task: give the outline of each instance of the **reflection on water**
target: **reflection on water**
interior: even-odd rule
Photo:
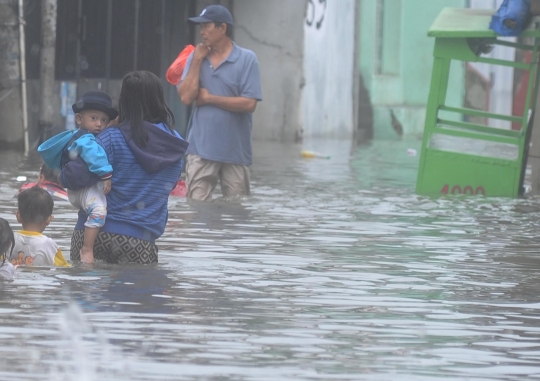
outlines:
[[[377,142],[352,150],[347,142],[308,142],[303,147],[331,155],[331,160],[299,158],[300,146],[275,144],[257,145],[253,177],[253,198],[197,203],[171,198],[169,227],[160,242],[160,265],[119,267],[100,263],[92,267],[22,269],[13,283],[0,283],[0,380],[430,380],[519,380],[540,375],[540,299],[538,295],[540,203],[534,199],[454,198],[432,199],[414,195],[418,156],[407,156],[408,148],[419,149],[419,141]],[[35,177],[39,166],[12,153],[2,153],[0,173],[0,215],[16,226],[14,216],[17,175]],[[77,215],[67,202],[56,202],[54,223],[46,230],[68,254],[70,231]]]

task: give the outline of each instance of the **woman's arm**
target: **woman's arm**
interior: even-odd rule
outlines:
[[[71,160],[63,167],[59,177],[59,181],[63,187],[72,190],[78,190],[92,185],[96,183],[102,179],[94,173],[90,172],[86,164],[81,157],[77,157],[75,160]]]
[[[85,134],[75,141],[68,149],[70,152],[74,149],[87,165],[89,170],[99,176],[103,179],[110,178],[113,171],[113,167],[109,163],[106,152],[102,146],[98,144],[94,135],[90,134]]]
[[[80,156],[73,160],[69,161],[62,169],[59,179],[62,185],[66,188],[72,190],[78,190],[93,185],[102,179],[98,176],[90,171],[85,163]],[[96,142],[104,149],[110,165],[114,166],[114,156],[111,147],[110,134],[107,129],[96,137]]]

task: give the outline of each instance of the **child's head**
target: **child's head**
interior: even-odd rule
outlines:
[[[52,214],[54,206],[54,202],[50,194],[46,191],[38,186],[34,186],[18,194],[18,209],[16,212],[17,221],[22,224],[24,230],[37,231],[41,233],[49,224],[53,218]]]
[[[101,91],[93,90],[85,93],[83,95],[79,101],[72,105],[72,108],[76,115],[75,116],[76,122],[79,128],[85,129],[94,134],[97,134],[107,127],[109,121],[115,119],[119,113],[112,107],[112,101],[109,95]]]
[[[39,178],[38,179],[37,184],[41,183],[46,180],[50,182],[51,182],[58,184],[58,177],[60,173],[60,171],[55,169],[52,169],[45,164],[43,164],[40,170]]]
[[[13,232],[8,222],[4,219],[0,217],[0,256],[2,257],[0,260],[2,266],[6,259],[11,257],[12,252],[15,245],[15,240]]]

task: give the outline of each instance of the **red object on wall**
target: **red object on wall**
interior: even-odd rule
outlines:
[[[527,94],[527,90],[529,78],[529,71],[525,71],[521,78],[519,83],[515,91],[513,99],[512,116],[523,116],[526,98]],[[529,64],[532,60],[532,52],[528,51],[524,55],[524,62]],[[512,130],[521,130],[521,123],[516,122],[512,122]]]

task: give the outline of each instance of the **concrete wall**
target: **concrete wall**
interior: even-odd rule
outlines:
[[[17,10],[16,3],[8,0],[0,0],[0,113],[2,122],[0,126],[0,147],[13,148],[21,149],[23,146],[23,129],[22,116],[19,56],[19,32],[17,20]]]
[[[465,7],[466,0],[393,0],[389,1],[371,0],[361,0],[358,17],[360,24],[359,67],[372,101],[374,112],[374,138],[398,138],[399,136],[392,127],[390,113],[391,109],[403,127],[403,134],[417,136],[422,134],[423,130],[433,62],[433,53],[434,39],[427,37],[427,30],[444,7]],[[464,74],[463,65],[453,64],[447,97],[448,104],[459,106],[463,105],[464,87]]]
[[[353,74],[355,43],[355,0],[329,0],[323,3],[316,1],[310,2],[307,8],[304,26],[304,64],[305,86],[303,92],[303,107],[304,137],[313,137],[351,138],[353,134]]]
[[[260,63],[263,97],[263,101],[259,103],[254,115],[253,137],[256,140],[295,141],[301,136],[301,91],[304,83],[303,70],[303,41],[304,29],[303,24],[307,0],[234,0],[232,9],[235,22],[234,34],[236,43],[255,52]]]

